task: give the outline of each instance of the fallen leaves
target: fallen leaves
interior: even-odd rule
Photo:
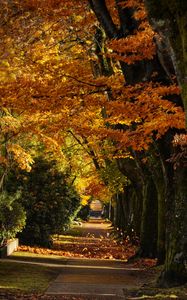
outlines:
[[[141,258],[137,260],[133,265],[134,267],[145,268],[150,268],[156,266],[157,262],[157,259]]]
[[[0,291],[0,299],[7,300],[18,300],[16,299],[25,300],[83,300],[83,298],[81,297],[68,296],[58,295],[54,295],[36,294],[32,293],[26,294],[20,293],[19,291],[15,293],[4,291]],[[91,298],[94,300],[94,299],[96,300],[96,298]]]
[[[19,246],[18,250],[27,252],[32,253],[44,255],[56,255],[64,257],[88,258],[101,259],[108,259],[110,260],[119,259],[127,261],[129,257],[135,254],[135,246],[130,245],[123,245],[119,244],[114,240],[107,238],[100,238],[88,237],[90,238],[80,237],[75,239],[67,240],[66,236],[62,236],[59,240],[54,241],[52,249],[43,248],[37,247],[32,247],[23,245]]]

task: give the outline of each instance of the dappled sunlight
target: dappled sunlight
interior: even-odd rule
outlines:
[[[86,284],[90,289],[93,284],[99,288],[100,285],[115,285],[120,287],[120,284],[126,287],[124,292],[128,300],[155,299],[174,299],[175,293],[171,291],[171,293],[161,293],[155,289],[146,289],[147,285],[151,285],[159,273],[153,267],[158,263],[156,259],[141,258],[129,263],[128,259],[134,255],[138,246],[134,246],[127,240],[120,239],[120,241],[115,238],[114,229],[109,224],[101,223],[84,222],[72,227],[63,235],[53,235],[53,248],[32,247],[24,245],[20,245],[17,252],[10,256],[8,261],[14,263],[19,262],[24,269],[31,266],[40,268],[48,268],[59,273],[58,277],[49,285],[56,288],[58,284],[62,285],[62,296],[55,295],[54,299],[82,299],[89,299],[97,300],[97,297],[87,298],[77,295],[75,298],[64,295],[64,288],[68,290],[68,286],[72,289],[77,288],[77,282],[80,289]],[[41,294],[41,299],[52,300],[51,296],[47,294],[45,296]],[[31,284],[35,284],[33,280]],[[40,299],[37,295],[36,299]]]
[[[187,249],[186,245],[187,203],[187,133],[187,1],[145,0],[9,0],[0,0],[0,100],[0,245],[0,300],[47,300],[66,299],[66,295],[75,295],[78,300],[80,295],[87,295],[85,299],[91,300],[103,298],[132,300],[147,299],[187,299]],[[176,292],[169,287],[179,287]]]
[[[52,248],[33,247],[24,245],[20,245],[17,252],[13,255],[20,258],[23,257],[41,258],[51,260],[56,263],[58,259],[62,261],[70,258],[91,259],[108,260],[112,261],[119,260],[127,263],[129,259],[136,253],[137,246],[133,245],[127,240],[122,240],[118,241],[113,237],[111,224],[102,222],[95,220],[95,222],[84,222],[78,225],[74,226],[67,231],[64,235],[55,235],[53,238],[53,244]],[[133,263],[134,267],[143,268],[151,267],[156,265],[156,259],[140,259]]]
[[[114,239],[110,237],[110,224],[100,223],[94,223],[86,222],[73,229],[77,229],[79,232],[77,237],[75,232],[74,235],[62,235],[54,236],[53,247],[50,249],[38,247],[32,247],[28,246],[20,245],[18,249],[19,251],[52,256],[54,255],[69,258],[67,257],[76,258],[83,258],[106,259],[113,260],[118,259],[126,261],[135,254],[136,247],[129,243],[125,243],[123,244],[119,243]]]

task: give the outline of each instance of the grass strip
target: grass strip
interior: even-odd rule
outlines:
[[[59,273],[59,269],[51,267],[26,264],[21,263],[9,262],[0,261],[0,289],[11,291],[17,290],[30,293],[31,292],[44,292],[47,288],[50,282],[56,278]]]

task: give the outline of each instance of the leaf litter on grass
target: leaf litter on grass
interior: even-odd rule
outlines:
[[[25,252],[47,255],[56,255],[64,257],[88,258],[101,259],[120,259],[126,261],[128,260],[128,258],[134,255],[137,248],[131,244],[122,244],[118,243],[114,240],[102,237],[98,238],[90,237],[80,237],[75,239],[74,237],[68,239],[62,235],[60,239],[54,241],[53,247],[51,249],[47,248],[38,247],[34,247],[22,245],[19,246],[18,251],[27,251]]]

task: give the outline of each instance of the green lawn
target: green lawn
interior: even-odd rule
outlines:
[[[42,266],[11,262],[0,261],[0,289],[6,290],[6,288],[9,292],[13,292],[17,290],[24,292],[44,292],[48,286],[50,282],[55,279],[58,274],[59,270],[51,267]]]
[[[41,254],[24,251],[15,251],[15,252],[10,255],[12,256],[9,256],[9,259],[16,260],[28,261],[32,261],[40,263],[58,264],[64,264],[66,261],[68,259],[62,256],[51,254],[45,254],[41,253]]]

